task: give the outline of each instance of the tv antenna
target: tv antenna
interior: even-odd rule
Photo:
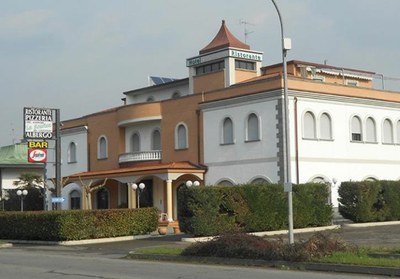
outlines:
[[[248,25],[250,25],[254,26],[255,25],[243,19],[241,19],[240,22],[240,24],[244,25],[244,31],[245,43],[247,43],[247,39],[249,34],[253,33],[255,31],[249,31],[247,28]]]

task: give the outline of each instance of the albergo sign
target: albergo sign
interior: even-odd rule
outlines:
[[[24,107],[24,139],[53,139],[53,115],[55,115],[55,110],[46,108],[36,108],[30,107],[32,108]]]

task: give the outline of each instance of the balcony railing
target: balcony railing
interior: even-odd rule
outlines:
[[[136,162],[146,161],[161,160],[162,156],[162,151],[160,150],[154,150],[152,151],[143,151],[128,153],[126,153],[119,155],[119,164],[123,163]]]

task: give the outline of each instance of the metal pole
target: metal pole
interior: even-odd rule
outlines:
[[[137,190],[137,208],[140,208],[140,192],[141,192],[139,188]]]
[[[22,193],[20,197],[21,199],[21,212],[23,212],[23,197]]]
[[[56,109],[56,141],[55,139],[56,145],[55,153],[56,170],[55,168],[56,183],[55,188],[56,186],[56,196],[59,197],[61,196],[61,143],[60,114],[60,109]],[[60,209],[60,207],[58,203],[56,205],[56,210]]]
[[[289,111],[288,107],[289,103],[288,99],[287,64],[286,58],[287,52],[287,48],[285,47],[284,36],[284,31],[282,17],[279,9],[275,1],[276,0],[271,0],[278,14],[281,30],[282,57],[283,69],[283,80],[284,84],[283,101],[283,106],[282,110],[283,116],[283,139],[284,161],[284,186],[288,193],[288,221],[289,243],[292,244],[294,243],[293,225],[293,200],[291,178],[291,169],[290,144],[289,121]]]

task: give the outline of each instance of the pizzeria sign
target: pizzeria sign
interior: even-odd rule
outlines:
[[[52,139],[54,135],[53,128],[55,109],[26,107],[24,109],[24,139]]]

